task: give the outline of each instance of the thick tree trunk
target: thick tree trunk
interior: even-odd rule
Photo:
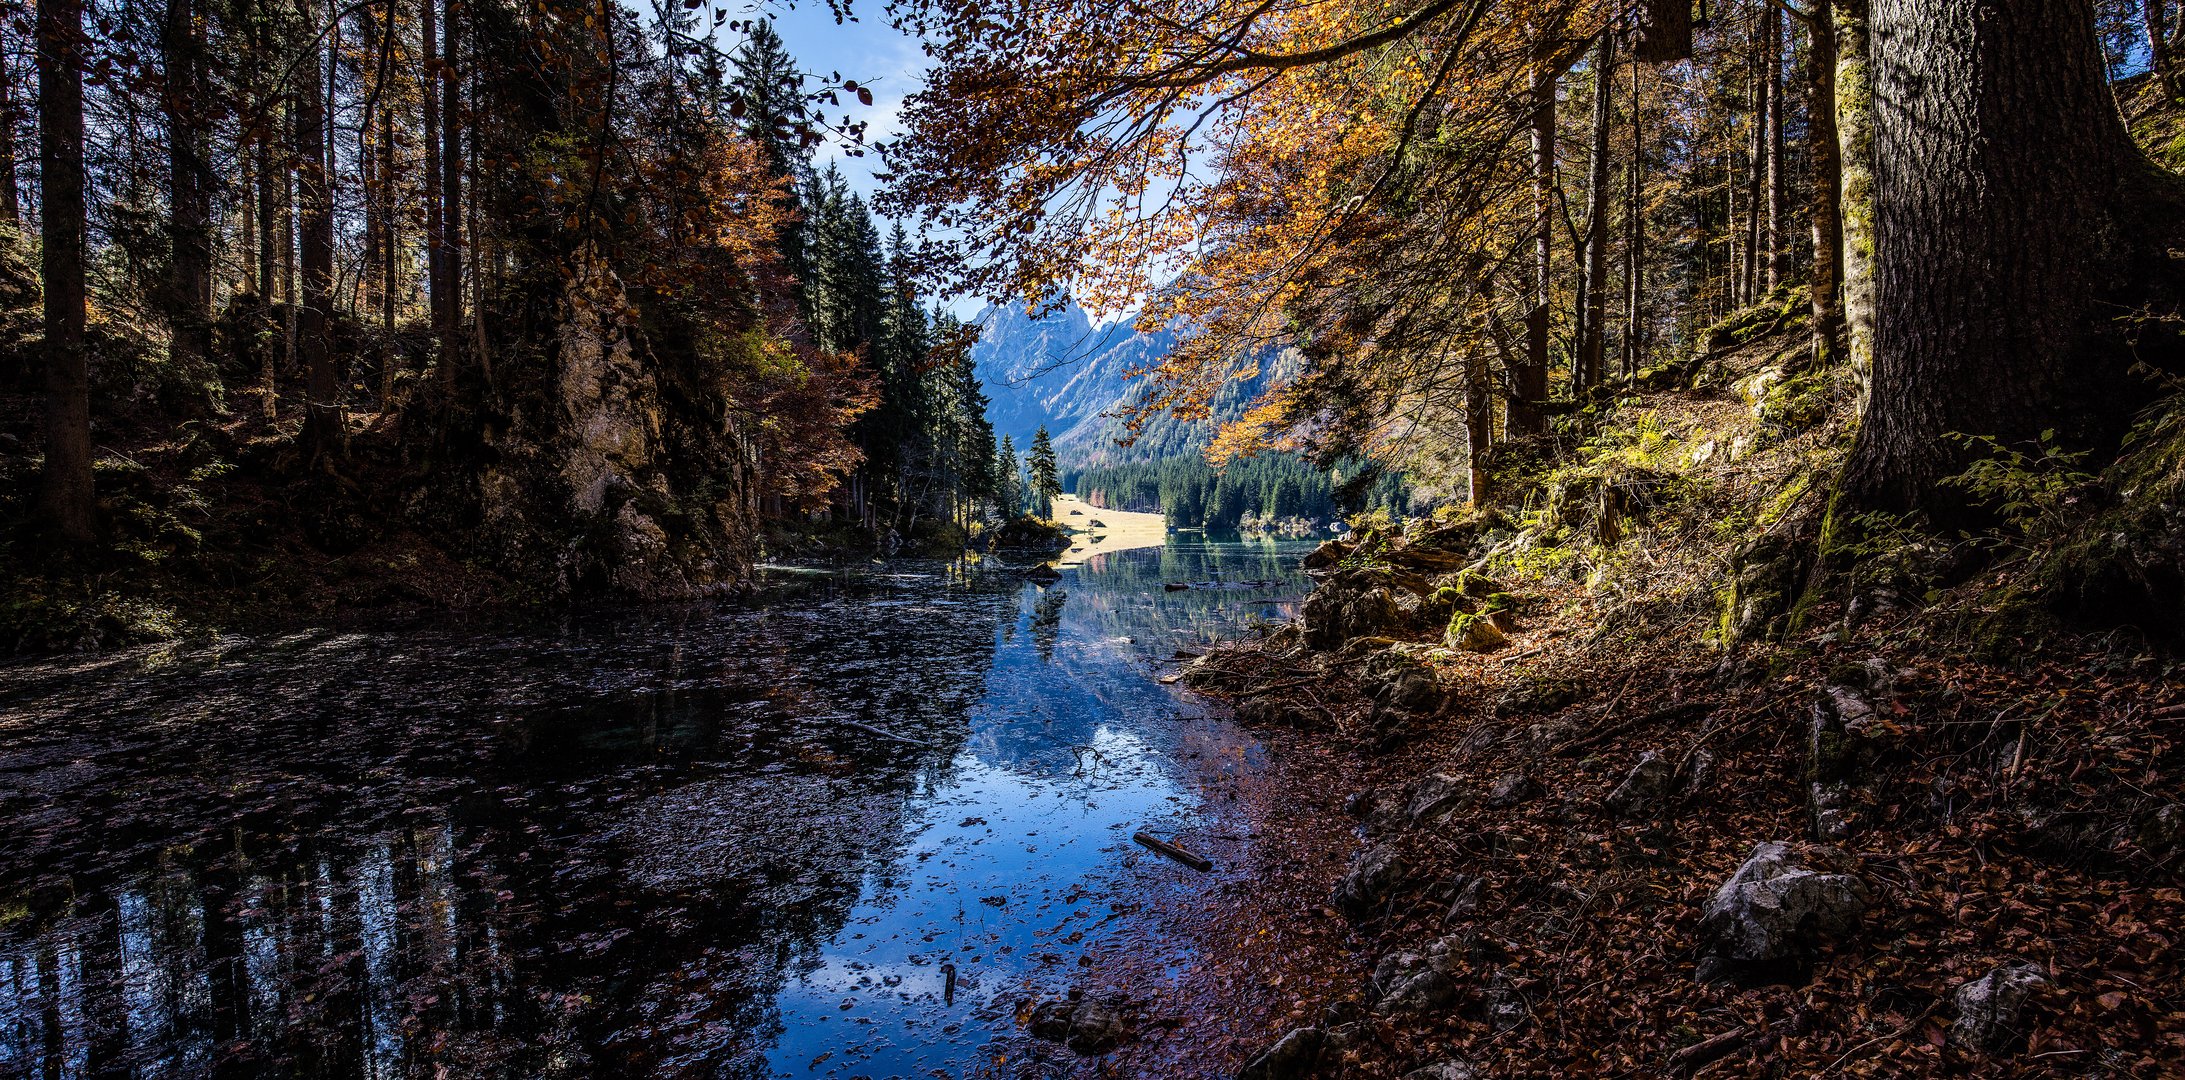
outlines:
[[[168,309],[172,359],[185,367],[203,362],[210,352],[211,320],[211,271],[210,170],[207,160],[206,122],[202,111],[209,105],[204,76],[204,31],[198,24],[197,4],[191,0],[168,0],[162,38],[165,69],[162,106],[168,130],[170,266]]]
[[[1866,506],[1949,509],[1954,492],[1941,482],[1962,468],[1965,456],[1952,434],[1982,435],[2023,446],[2053,428],[2067,445],[2094,446],[2116,437],[2145,394],[2134,394],[2125,371],[2135,356],[2160,363],[2174,358],[2168,335],[2150,334],[2132,350],[2122,340],[2121,317],[2156,302],[2155,315],[2172,314],[2176,272],[2165,264],[2176,227],[2175,180],[2149,166],[2129,140],[2111,99],[2086,0],[2004,5],[1982,0],[1878,0],[1873,4],[1875,161],[1878,236],[1875,363],[1871,400],[1847,466],[1846,489]]]
[[[1744,225],[1745,247],[1741,270],[1740,304],[1749,304],[1755,301],[1761,292],[1765,270],[1762,249],[1766,239],[1765,208],[1767,172],[1767,124],[1770,82],[1757,59],[1751,72],[1751,97],[1752,111],[1747,141],[1747,163],[1745,203],[1747,217]]]
[[[1834,91],[1840,177],[1838,206],[1843,260],[1843,302],[1846,360],[1863,388],[1870,382],[1874,350],[1876,229],[1873,161],[1874,145],[1874,102],[1869,55],[1868,0],[1834,0],[1831,6],[1836,52]]]
[[[304,441],[313,457],[339,452],[344,432],[339,410],[339,379],[331,346],[333,223],[329,169],[325,89],[327,53],[315,49],[298,71],[295,127],[300,213],[299,259],[302,294],[297,320],[297,341],[304,371],[307,407]]]
[[[1531,125],[1533,222],[1533,258],[1532,305],[1525,318],[1525,350],[1523,361],[1512,374],[1515,396],[1508,405],[1506,427],[1513,436],[1533,435],[1546,429],[1543,409],[1547,396],[1553,285],[1553,228],[1556,116],[1556,75],[1550,66],[1534,77]]]
[[[43,306],[47,398],[41,506],[52,527],[68,541],[89,542],[95,535],[95,495],[91,461],[90,412],[85,334],[87,317],[85,256],[84,131],[82,83],[85,47],[80,0],[39,0],[36,29],[39,100]]]
[[[1592,142],[1590,151],[1584,263],[1582,271],[1583,301],[1581,306],[1577,382],[1585,388],[1597,386],[1604,376],[1608,274],[1608,225],[1610,201],[1609,142],[1612,122],[1614,39],[1608,32],[1601,34],[1594,61],[1594,97]]]

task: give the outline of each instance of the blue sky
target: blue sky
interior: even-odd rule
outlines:
[[[759,17],[772,19],[790,52],[807,73],[823,78],[834,72],[870,87],[875,97],[872,107],[862,106],[853,99],[844,102],[851,118],[869,123],[868,140],[886,140],[898,134],[895,124],[905,98],[920,87],[926,62],[918,42],[888,26],[882,0],[866,0],[851,9],[857,20],[838,25],[824,0],[803,0],[790,7],[776,2],[732,8],[732,18]],[[836,146],[820,148],[815,159],[820,168],[830,161],[836,162],[855,188],[869,197],[877,187],[872,175],[882,168],[878,156],[848,157]],[[742,37],[722,30],[717,39],[722,49],[733,52]],[[829,120],[840,120],[834,109],[828,109]]]

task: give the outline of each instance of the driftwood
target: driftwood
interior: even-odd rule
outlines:
[[[1135,841],[1153,851],[1202,872],[1213,870],[1214,863],[1210,860],[1139,830],[1132,836]]]

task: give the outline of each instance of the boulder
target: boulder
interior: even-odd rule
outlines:
[[[1415,824],[1423,824],[1447,813],[1462,802],[1465,794],[1465,786],[1462,780],[1447,774],[1437,773],[1426,777],[1415,786],[1406,812]]]
[[[1300,564],[1303,571],[1309,572],[1332,569],[1350,555],[1353,549],[1351,545],[1339,540],[1329,540],[1322,543],[1304,557]]]
[[[2181,840],[2185,840],[2185,804],[2167,803],[2157,809],[2141,823],[2137,837],[2140,845],[2149,852],[2159,855],[2167,853],[2180,845]]]
[[[1377,912],[1410,877],[1410,867],[1392,848],[1376,847],[1361,852],[1355,857],[1348,872],[1337,884],[1330,898],[1330,905],[1353,919],[1363,919]]]
[[[1430,713],[1439,709],[1445,697],[1438,679],[1423,667],[1414,666],[1397,672],[1374,693],[1375,700],[1396,710],[1411,713]]]
[[[1034,1007],[1027,1028],[1034,1037],[1060,1043],[1081,1054],[1091,1055],[1104,1053],[1125,1041],[1129,1035],[1129,1023],[1126,999],[1117,994],[1096,994],[1043,1002]]]
[[[1700,929],[1713,958],[1734,964],[1762,964],[1802,957],[1819,947],[1843,939],[1854,931],[1869,902],[1869,889],[1857,875],[1847,871],[1853,860],[1834,849],[1815,847],[1796,848],[1781,842],[1763,842],[1705,904]]]
[[[1491,618],[1460,612],[1452,617],[1444,636],[1444,646],[1460,651],[1487,652],[1507,642],[1507,635]]]
[[[1319,1028],[1305,1027],[1292,1030],[1241,1068],[1237,1074],[1237,1080],[1303,1080],[1313,1075],[1326,1042],[1326,1034]]]
[[[1654,812],[1672,791],[1675,770],[1673,764],[1652,751],[1645,751],[1623,781],[1606,797],[1606,806],[1612,812],[1621,816],[1639,816]]]
[[[2000,965],[1981,978],[1960,985],[1951,995],[1957,1018],[1949,1034],[1952,1041],[1975,1051],[1990,1053],[2007,1050],[2024,1036],[2020,1020],[2028,1000],[2049,983],[2041,969],[2033,964],[2016,962]]]

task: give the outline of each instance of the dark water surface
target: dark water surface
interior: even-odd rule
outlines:
[[[547,623],[483,620],[360,633],[314,631],[0,667],[0,1076],[450,1075],[962,1076],[1019,1054],[1018,1003],[1077,983],[1118,949],[1185,967],[1189,949],[1163,937],[1163,913],[1193,874],[1132,845],[1133,830],[1196,836],[1227,863],[1248,843],[1248,824],[1226,820],[1222,789],[1261,767],[1255,742],[1157,678],[1163,659],[1284,611],[1303,591],[1293,569],[1304,544],[1178,541],[1167,547],[1106,554],[1043,588],[995,565],[896,564],[848,573],[775,572],[755,602],[589,613]],[[1163,581],[1281,579],[1274,588],[1167,592]]]

